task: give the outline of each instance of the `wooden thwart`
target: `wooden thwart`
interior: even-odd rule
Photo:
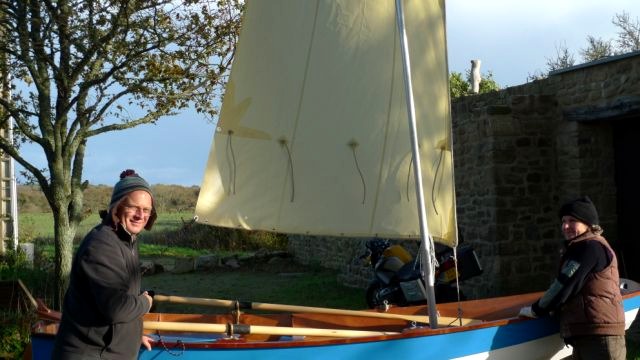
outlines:
[[[411,315],[351,310],[291,305],[262,303],[254,302],[241,302],[230,300],[213,299],[160,295],[154,295],[154,301],[199,305],[220,307],[234,309],[246,309],[290,312],[328,314],[377,318],[395,319],[426,324],[429,322],[427,315]],[[466,318],[446,317],[442,316],[438,318],[438,326],[466,325],[479,322],[480,321]]]
[[[249,335],[247,334],[269,335],[308,336],[336,337],[345,338],[373,336],[392,335],[400,334],[396,332],[368,331],[356,330],[329,329],[309,328],[279,327],[277,326],[259,326],[239,324],[217,324],[197,323],[175,322],[144,321],[144,330],[169,331],[200,332],[211,333],[232,334]]]

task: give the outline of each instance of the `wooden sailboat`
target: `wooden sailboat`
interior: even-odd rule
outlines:
[[[261,315],[233,312],[231,307],[229,315],[164,314],[152,313],[144,316],[146,331],[155,341],[152,351],[141,349],[138,359],[173,359],[177,356],[184,359],[220,359],[224,360],[297,358],[302,359],[360,359],[364,357],[372,359],[387,359],[403,356],[426,359],[560,359],[571,354],[571,350],[558,335],[558,323],[551,318],[527,319],[516,317],[520,308],[536,300],[542,293],[527,294],[438,305],[439,327],[433,330],[429,325],[425,306],[391,308],[389,312],[363,311],[359,314],[333,313],[332,309],[293,307],[294,312],[284,311],[289,307],[283,304],[277,308],[282,311],[269,315]],[[51,312],[41,305],[39,314],[41,319],[32,337],[32,359],[50,359],[59,313]],[[634,288],[623,296],[627,328],[635,318],[640,304],[639,288]],[[211,299],[181,299],[201,304],[209,303]],[[459,312],[467,316],[459,326]]]
[[[393,307],[384,312],[377,310],[353,311],[271,304],[229,302],[225,300],[158,296],[157,301],[190,302],[230,308],[228,315],[176,314],[146,314],[145,330],[155,341],[152,351],[140,350],[139,359],[278,359],[386,359],[409,356],[427,359],[559,359],[571,353],[558,334],[558,325],[552,318],[526,319],[516,317],[520,308],[534,302],[541,294],[535,293],[436,305],[434,301],[432,251],[434,241],[456,248],[457,241],[451,130],[443,0],[406,1],[306,0],[247,1],[242,32],[196,210],[197,221],[205,224],[292,233],[358,237],[404,238],[421,240],[428,306]],[[33,336],[33,359],[49,358],[58,314],[41,307],[41,321]],[[634,282],[625,280],[624,306],[628,327],[634,319],[640,306],[640,293]],[[244,313],[245,308],[271,310],[272,316]]]

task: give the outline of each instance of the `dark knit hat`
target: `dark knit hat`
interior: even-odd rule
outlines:
[[[599,219],[597,211],[593,203],[588,196],[584,196],[568,202],[563,205],[562,206],[559,212],[559,217],[567,216],[571,216],[583,222],[588,225],[599,225]]]
[[[111,212],[120,202],[123,199],[130,193],[137,190],[143,190],[150,194],[152,199],[152,210],[145,228],[146,230],[150,230],[157,217],[153,196],[153,193],[148,183],[133,170],[131,169],[127,169],[120,174],[120,180],[114,186],[108,210]]]

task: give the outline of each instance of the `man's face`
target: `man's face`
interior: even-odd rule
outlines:
[[[152,197],[148,192],[141,190],[137,190],[132,192],[125,197],[120,205],[117,217],[120,222],[130,234],[138,234],[143,230],[147,223],[151,214],[152,208]]]

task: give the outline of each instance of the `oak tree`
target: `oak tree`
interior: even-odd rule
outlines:
[[[67,285],[71,265],[73,240],[83,216],[83,192],[89,184],[82,177],[88,139],[110,132],[119,131],[154,122],[188,107],[210,116],[216,115],[220,97],[233,57],[243,5],[241,0],[8,0],[0,3],[2,34],[0,41],[0,72],[4,78],[5,93],[11,95],[0,99],[1,124],[5,129],[12,120],[14,124],[15,142],[0,139],[0,150],[14,158],[41,188],[53,213],[55,232],[55,289],[54,306],[58,307]],[[40,169],[22,155],[18,145],[25,141],[34,142],[46,157],[47,168]]]

